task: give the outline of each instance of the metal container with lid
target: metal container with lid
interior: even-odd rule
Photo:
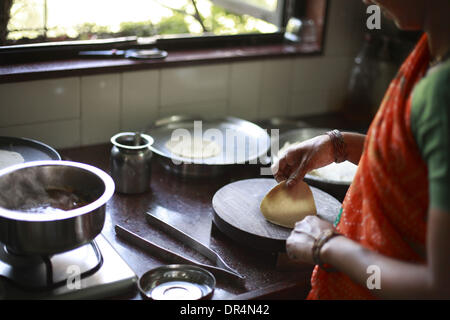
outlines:
[[[153,142],[153,138],[151,136],[137,132],[125,132],[114,135],[111,139],[112,146],[110,159],[111,165],[111,175],[113,178],[118,192],[127,194],[142,193],[150,190],[151,167],[152,151],[149,149]]]

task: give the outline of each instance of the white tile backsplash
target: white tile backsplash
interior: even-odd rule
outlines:
[[[310,90],[308,91],[297,91],[292,95],[289,106],[288,111],[288,115],[293,117],[298,116],[305,116],[324,113],[328,111],[328,107],[327,102],[329,98],[329,93],[325,91],[321,90]]]
[[[248,120],[255,120],[258,116],[258,110],[261,94],[261,87],[263,67],[263,61],[256,61],[254,62],[243,62],[231,64],[230,71],[230,81],[229,104],[228,111],[229,115],[242,118]]]
[[[326,71],[325,65],[326,57],[310,57],[308,58],[297,58],[293,59],[292,90],[293,95],[297,92],[303,92],[306,90],[317,90],[322,87],[323,83],[329,75],[326,75],[327,69]]]
[[[185,67],[161,69],[161,109],[168,108],[172,106],[206,101],[227,99],[228,91],[228,86],[229,64],[218,64],[216,65]]]
[[[360,0],[332,1],[330,4],[324,55],[313,57],[301,57],[272,59],[182,67],[45,80],[0,84],[0,135],[22,136],[37,139],[59,148],[108,142],[111,136],[117,132],[142,129],[158,118],[176,114],[198,114],[204,116],[234,116],[250,120],[264,119],[275,116],[300,116],[324,113],[336,109],[343,101],[353,59],[361,44],[362,33],[359,25],[364,19],[364,8]]]
[[[291,92],[292,82],[292,74],[293,59],[283,59],[281,60],[268,60],[264,61],[263,66],[262,79],[258,115],[258,119],[263,119],[275,116],[281,116],[287,114],[289,98]]]
[[[304,59],[298,58],[294,60],[293,77],[293,92],[300,91],[305,91],[305,88],[309,90],[327,89],[336,84],[346,81],[345,77],[349,74],[350,68],[349,63],[350,59],[345,57],[313,57],[315,58]]]
[[[76,119],[77,120],[67,120],[46,122],[34,124],[21,125],[9,127],[4,127],[0,128],[0,136],[8,136],[28,138],[40,141],[49,145],[55,148],[75,147],[81,145],[80,120]]]
[[[289,94],[290,86],[292,78],[292,71],[293,59],[278,59],[276,60],[265,60],[263,64],[263,68],[262,83],[261,91],[262,97],[266,96],[275,95],[285,95]]]
[[[0,87],[0,127],[6,126],[30,124],[40,122],[54,120],[71,119],[79,117],[79,101],[80,97],[79,92],[79,79],[74,77],[57,79],[1,84]]]
[[[227,106],[228,102],[225,98],[224,100],[217,100],[205,101],[190,103],[181,104],[168,107],[162,108],[159,113],[160,117],[165,117],[173,115],[189,115],[205,117],[205,118],[212,117],[219,117],[228,115],[227,110]]]
[[[121,131],[133,131],[143,129],[147,127],[159,117],[159,96],[160,70],[147,71],[127,72],[122,74],[121,103],[120,119],[121,123],[120,128]]]
[[[261,101],[259,106],[258,119],[259,120],[267,119],[273,117],[283,117],[287,115],[289,106],[289,95],[265,95]]]
[[[120,131],[120,74],[101,74],[103,75],[87,76],[81,77],[81,141],[82,145],[87,145],[100,143],[109,141],[110,137]]]

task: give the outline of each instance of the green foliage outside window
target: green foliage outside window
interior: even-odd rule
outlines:
[[[122,21],[118,26],[106,25],[101,23],[88,21],[71,27],[56,25],[47,25],[47,8],[51,14],[55,15],[54,6],[62,4],[47,0],[14,0],[10,12],[10,18],[7,29],[8,33],[4,37],[2,44],[9,44],[66,40],[86,40],[128,36],[147,37],[158,35],[190,34],[199,35],[205,32],[220,35],[227,34],[246,33],[271,32],[276,31],[276,27],[268,23],[246,15],[237,15],[213,4],[208,0],[176,0],[180,3],[184,1],[183,5],[173,9],[165,4],[172,1],[154,1],[155,5],[160,6],[171,14],[160,17],[159,21],[146,20],[142,21]],[[75,0],[64,0],[71,5],[75,5]],[[85,4],[90,2],[84,2],[83,8],[90,9]],[[83,5],[80,0],[79,6]]]

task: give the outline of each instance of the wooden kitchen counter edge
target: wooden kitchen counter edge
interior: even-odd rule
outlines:
[[[0,83],[18,82],[54,78],[92,75],[96,74],[111,73],[165,68],[244,61],[262,59],[266,59],[287,58],[295,56],[307,56],[320,54],[320,49],[318,45],[313,45],[303,44],[299,45],[289,44],[271,44],[267,45],[246,46],[189,50],[178,50],[168,51],[168,57],[164,59],[137,60],[118,58],[82,58],[24,63],[4,65],[0,64]]]

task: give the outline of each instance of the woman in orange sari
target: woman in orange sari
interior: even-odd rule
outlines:
[[[393,80],[368,131],[367,136],[353,133],[341,133],[336,130],[294,146],[273,166],[274,177],[279,181],[287,180],[288,186],[297,183],[311,170],[335,162],[348,160],[358,165],[358,170],[343,202],[341,211],[334,226],[312,215],[297,223],[286,243],[287,255],[293,259],[316,264],[312,275],[309,299],[409,299],[450,298],[450,53],[450,0],[381,0],[377,1],[365,0],[366,4],[378,4],[387,16],[394,20],[399,28],[407,30],[425,30],[424,34]]]

